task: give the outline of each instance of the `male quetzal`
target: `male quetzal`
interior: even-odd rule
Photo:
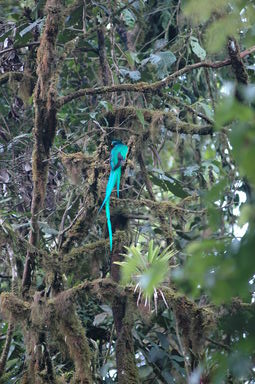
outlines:
[[[105,204],[106,215],[108,228],[110,245],[110,251],[112,251],[112,230],[110,216],[110,197],[113,189],[117,182],[117,195],[119,198],[119,193],[121,173],[121,167],[124,163],[128,152],[128,147],[120,141],[116,140],[112,142],[113,148],[110,155],[110,166],[111,170],[106,189],[106,192],[104,200],[99,210],[99,214],[100,213]]]

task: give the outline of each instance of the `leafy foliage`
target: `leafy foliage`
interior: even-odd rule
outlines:
[[[175,252],[171,250],[171,246],[165,247],[163,251],[160,252],[160,246],[154,246],[153,240],[150,240],[148,247],[148,251],[144,253],[139,246],[125,247],[127,251],[124,262],[114,262],[122,267],[122,280],[124,284],[130,283],[134,283],[136,286],[135,290],[139,288],[139,298],[142,293],[145,298],[145,304],[154,294],[155,306],[157,305],[157,288],[163,283],[166,276],[169,272],[170,267],[169,264],[170,259],[174,256]]]

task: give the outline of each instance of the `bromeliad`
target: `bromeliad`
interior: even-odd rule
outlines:
[[[121,173],[121,168],[125,161],[128,151],[128,147],[120,141],[116,140],[112,142],[113,148],[111,151],[110,160],[110,166],[111,170],[106,189],[106,192],[104,200],[99,210],[99,214],[100,213],[105,204],[106,215],[109,235],[110,247],[110,251],[112,251],[112,230],[110,216],[110,197],[113,189],[117,182],[117,195],[119,198],[119,193]]]

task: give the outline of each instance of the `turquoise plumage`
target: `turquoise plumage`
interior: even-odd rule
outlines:
[[[121,167],[124,163],[128,152],[128,147],[120,141],[112,141],[113,149],[111,150],[110,161],[110,166],[111,170],[106,189],[105,197],[103,202],[99,210],[99,214],[100,213],[105,204],[106,215],[109,235],[110,247],[110,251],[112,251],[112,229],[110,217],[110,198],[112,191],[117,183],[117,195],[119,198],[119,193],[121,174]]]

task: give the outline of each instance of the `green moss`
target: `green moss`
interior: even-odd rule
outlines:
[[[75,374],[73,382],[78,384],[92,384],[91,370],[90,367],[91,355],[89,347],[87,337],[86,339],[85,331],[80,321],[73,305],[70,305],[68,310],[63,313],[59,312],[57,322],[58,326],[58,330],[64,337],[65,342],[69,351],[70,356],[73,360],[75,365]]]
[[[9,382],[11,381],[9,380],[12,380],[13,373],[12,369],[11,371],[3,374],[0,378],[0,384],[5,384]]]
[[[20,299],[16,296],[11,293],[5,292],[1,294],[1,309],[3,313],[8,318],[10,314],[13,315],[13,321],[20,322],[18,321],[22,321],[25,319],[29,317],[31,307],[29,303]]]
[[[131,300],[124,297],[121,300],[118,296],[114,302],[112,307],[116,330],[117,334],[116,349],[116,355],[118,378],[118,384],[135,384],[139,383],[138,372],[135,360],[135,356],[134,349],[132,332],[133,322],[134,304]]]
[[[204,342],[208,331],[212,328],[215,323],[215,315],[213,311],[209,309],[204,307],[200,307],[194,302],[190,300],[184,295],[169,288],[162,288],[165,297],[170,307],[172,307],[175,313],[182,336],[184,346],[187,352],[191,347],[194,354],[199,354],[204,346]]]
[[[85,245],[77,248],[73,247],[70,252],[66,253],[62,252],[62,257],[61,268],[64,273],[74,272],[76,271],[85,278],[88,277],[98,277],[100,268],[105,261],[105,258],[108,253],[109,245],[109,239],[103,239]],[[113,242],[119,250],[127,241],[127,236],[126,231],[116,231],[113,236]],[[75,232],[72,232],[72,240],[76,236],[80,236],[80,232],[75,235]]]

